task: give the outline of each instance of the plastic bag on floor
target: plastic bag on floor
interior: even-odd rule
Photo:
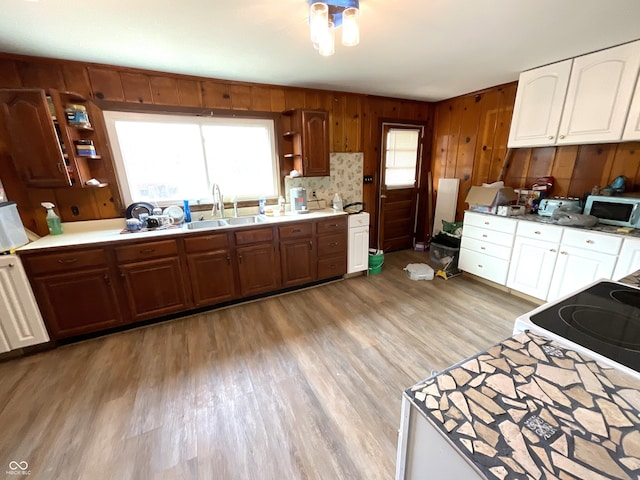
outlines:
[[[420,263],[413,263],[407,265],[404,269],[408,277],[412,280],[432,280],[434,277],[434,270],[429,265]]]

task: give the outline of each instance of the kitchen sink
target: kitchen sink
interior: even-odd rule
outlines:
[[[192,222],[187,224],[187,229],[210,229],[215,228],[224,227],[229,225],[225,219],[210,219],[206,220],[201,220]]]
[[[259,216],[245,216],[243,217],[230,217],[225,219],[229,225],[242,225],[259,223],[266,222],[263,218]]]

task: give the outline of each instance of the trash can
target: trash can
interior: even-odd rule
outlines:
[[[368,274],[377,274],[381,272],[384,261],[384,254],[382,250],[369,249],[368,266]]]

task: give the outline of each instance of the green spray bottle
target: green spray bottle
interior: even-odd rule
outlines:
[[[53,235],[58,235],[63,233],[63,231],[60,218],[56,215],[53,209],[56,206],[50,202],[42,202],[41,204],[47,211],[46,220],[50,234]]]

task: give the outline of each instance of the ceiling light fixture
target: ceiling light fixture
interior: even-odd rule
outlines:
[[[335,29],[342,26],[342,44],[345,46],[353,46],[358,45],[360,39],[359,26],[359,0],[332,0],[323,2],[319,2],[314,0],[309,0],[310,9],[309,13],[310,35],[313,46],[322,56],[332,56],[335,52]]]

